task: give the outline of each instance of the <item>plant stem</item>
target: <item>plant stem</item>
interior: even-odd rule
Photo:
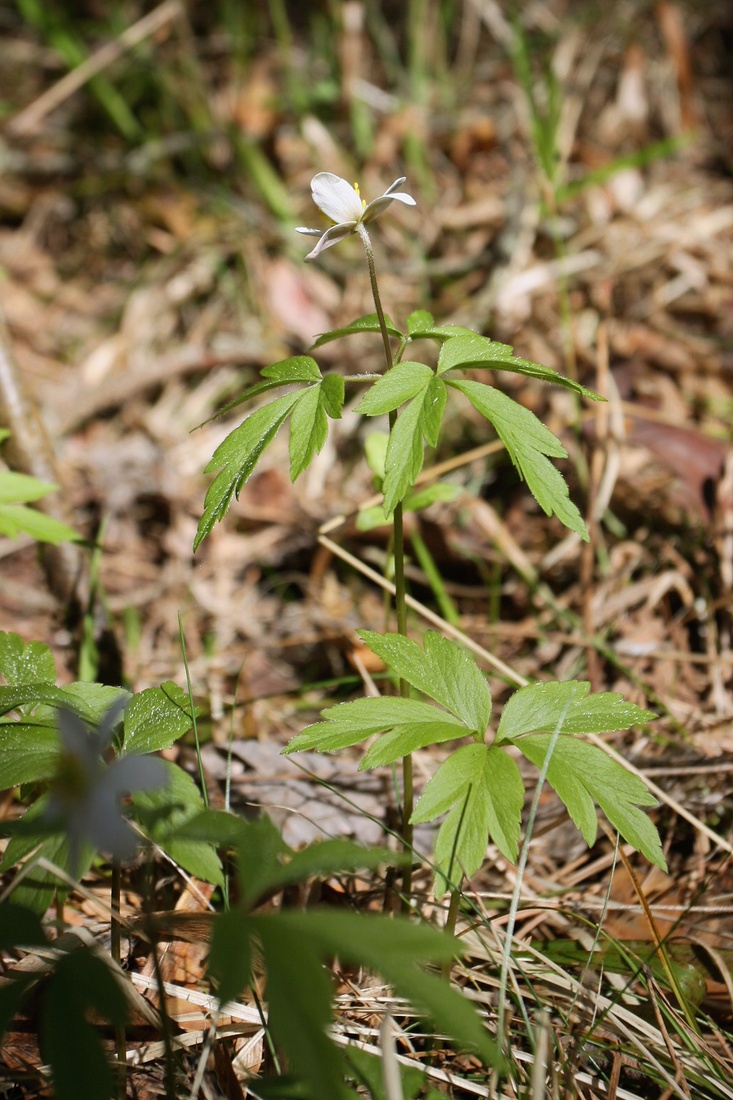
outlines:
[[[412,871],[411,858],[413,842],[413,831],[411,820],[414,803],[413,768],[412,756],[408,754],[403,759],[402,825],[401,830],[403,846],[409,860],[403,872],[402,884],[403,892],[403,908],[408,909],[412,883]],[[407,637],[405,569],[403,515],[403,507],[400,501],[395,508],[393,516],[393,535],[395,606],[398,633]],[[368,232],[363,224],[359,223],[357,230],[365,248],[374,303],[381,331],[387,371],[394,366],[389,334],[381,302],[371,241]],[[409,684],[401,678],[399,684],[400,696],[409,697]],[[397,415],[395,410],[389,414],[390,433],[395,426]]]

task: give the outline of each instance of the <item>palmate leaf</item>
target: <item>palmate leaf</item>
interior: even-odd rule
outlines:
[[[347,1069],[340,1051],[327,1039],[326,1030],[332,1020],[332,987],[322,960],[336,957],[351,965],[363,966],[377,973],[393,985],[398,996],[404,997],[428,1014],[459,1046],[477,1051],[487,1064],[499,1065],[498,1051],[470,1002],[444,982],[421,968],[426,964],[450,963],[460,949],[454,939],[426,925],[415,925],[404,920],[311,909],[305,912],[284,911],[251,917],[238,909],[215,918],[210,964],[222,998],[237,996],[251,980],[251,964],[255,944],[261,951],[267,982],[265,996],[269,1006],[268,1021],[286,1054],[294,1073],[311,1087],[308,1096],[342,1097]]]
[[[513,463],[535,498],[547,515],[554,514],[571,530],[587,541],[589,537],[585,524],[576,506],[570,501],[568,487],[564,478],[546,456],[565,458],[567,453],[559,441],[531,411],[520,405],[496,388],[478,382],[446,379],[447,384],[463,393],[480,413],[491,422],[502,440]]]
[[[529,759],[541,769],[553,736],[558,733],[546,777],[566,806],[574,822],[589,845],[596,841],[597,820],[594,799],[623,837],[652,862],[664,869],[665,864],[657,831],[648,816],[637,807],[656,806],[656,801],[639,777],[629,772],[600,749],[577,738],[577,734],[616,731],[638,724],[645,724],[655,718],[654,714],[626,701],[617,693],[606,692],[591,694],[588,682],[564,681],[529,685],[516,691],[506,703],[497,732],[497,743],[513,743]]]
[[[483,737],[491,715],[492,700],[488,683],[472,659],[459,645],[444,638],[435,631],[427,631],[423,640],[424,650],[415,642],[397,633],[380,634],[369,631],[357,631],[366,645],[385,662],[396,675],[406,680],[419,691],[433,699],[464,723],[468,731]]]
[[[437,977],[424,972],[421,965],[447,963],[460,953],[460,946],[454,938],[428,926],[380,916],[364,916],[324,909],[312,909],[304,912],[286,911],[250,919],[261,939],[263,928],[274,929],[277,925],[277,942],[296,939],[319,958],[337,957],[345,962],[363,966],[380,974],[392,985],[397,993],[425,1011],[461,1047],[475,1049],[488,1064],[497,1064],[497,1050],[470,1002]],[[285,975],[285,964],[274,950],[271,959]],[[271,965],[268,959],[268,990]],[[297,962],[290,975],[297,973]],[[315,1095],[330,1095],[320,1090]]]
[[[361,767],[372,767],[395,760],[420,747],[464,736],[470,732],[463,723],[453,716],[427,703],[399,697],[380,697],[359,699],[336,705],[322,712],[325,721],[310,725],[288,743],[283,752],[287,754],[302,750],[334,751],[357,744],[376,733],[384,736],[372,746]]]
[[[515,761],[500,748],[479,743],[459,747],[441,766],[426,786],[412,816],[412,823],[423,823],[448,812],[437,836],[434,857],[437,869],[435,892],[439,898],[451,884],[459,883],[463,873],[470,877],[483,864],[488,838],[492,838],[503,855],[513,863],[517,859],[524,791],[522,779]]]
[[[561,386],[596,401],[605,400],[601,396],[574,381],[543,365],[514,356],[510,346],[496,342],[484,336],[464,330],[462,333],[446,341],[441,348],[438,365],[438,371],[441,375],[450,370],[486,367],[492,369],[509,371]]]
[[[565,805],[573,821],[590,847],[596,841],[597,819],[593,799],[622,837],[654,864],[663,870],[667,869],[658,833],[650,818],[639,807],[656,806],[656,800],[639,777],[629,772],[598,747],[571,736],[561,735],[556,741],[547,772],[547,779]],[[538,767],[543,767],[552,734],[521,735],[513,744]]]

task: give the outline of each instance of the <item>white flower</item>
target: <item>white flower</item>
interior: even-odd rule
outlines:
[[[306,261],[315,259],[321,252],[344,238],[357,232],[360,225],[366,224],[381,214],[395,200],[411,205],[416,205],[415,200],[407,193],[394,190],[405,181],[406,177],[399,178],[380,196],[367,204],[361,197],[358,187],[331,173],[322,172],[314,176],[311,185],[313,200],[322,212],[335,223],[325,231],[298,226],[296,232],[321,237],[314,249],[305,257]]]
[[[47,821],[64,825],[70,840],[70,864],[73,875],[78,872],[82,845],[88,844],[121,860],[129,858],[135,853],[137,837],[121,813],[119,800],[121,796],[135,790],[149,789],[164,785],[166,781],[165,765],[157,758],[134,754],[118,758],[107,764],[102,757],[128,699],[115,701],[105,714],[97,730],[90,730],[82,720],[70,711],[60,709],[56,715],[62,745],[57,772],[51,782],[50,796],[46,812]]]

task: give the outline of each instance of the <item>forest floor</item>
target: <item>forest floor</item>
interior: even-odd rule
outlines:
[[[318,334],[373,311],[359,240],[348,240],[309,265],[295,225],[318,225],[309,182],[318,170],[357,180],[367,201],[404,174],[417,207],[392,206],[373,233],[384,310],[399,324],[418,307],[489,336],[605,395],[607,404],[580,402],[566,390],[505,374],[496,383],[536,413],[562,440],[570,457],[560,464],[592,535],[588,546],[542,513],[477,414],[451,413],[427,471],[447,461],[455,498],[408,517],[409,588],[418,603],[453,622],[495,660],[484,664],[498,713],[514,679],[579,678],[658,713],[654,726],[607,737],[607,743],[653,783],[668,875],[631,854],[632,877],[604,832],[589,852],[550,791],[541,800],[515,933],[521,943],[578,945],[562,972],[599,989],[609,979],[583,965],[598,921],[613,940],[653,942],[642,893],[661,935],[672,937],[698,983],[705,1042],[732,1081],[733,960],[733,448],[733,12],[727,3],[627,2],[601,9],[554,0],[523,5],[519,38],[501,3],[465,3],[416,5],[391,20],[380,5],[352,3],[292,18],[276,35],[262,14],[240,28],[192,4],[188,19],[169,1],[130,46],[121,29],[143,17],[143,4],[126,4],[126,24],[95,22],[90,2],[64,25],[91,59],[107,41],[120,45],[91,80],[70,89],[58,40],[7,10],[1,15],[0,297],[16,379],[41,419],[25,446],[26,468],[42,474],[43,433],[52,443],[55,510],[101,550],[82,554],[81,619],[64,618],[59,572],[45,572],[31,539],[0,540],[0,628],[51,646],[62,683],[78,678],[80,649],[94,677],[138,691],[169,679],[186,685],[182,637],[195,696],[205,715],[203,760],[212,798],[221,800],[229,750],[232,805],[267,809],[294,847],[328,834],[379,843],[393,797],[390,775],[360,773],[341,755],[284,759],[279,750],[332,700],[358,694],[364,652],[355,629],[381,630],[391,623],[383,592],[322,538],[382,573],[388,554],[385,529],[359,531],[354,517],[375,491],[363,454],[365,426],[349,404],[319,457],[294,486],[289,479],[286,432],[270,446],[227,516],[193,555],[192,546],[209,478],[203,469],[244,408],[209,419],[269,364],[309,349]],[[673,1085],[658,1081],[631,1040],[606,1061],[572,1050],[571,987],[551,984],[546,999],[557,1041],[578,1079],[548,1084],[548,1096],[725,1096],[724,1085],[686,1087],[684,1044],[634,1033],[669,1069]],[[516,872],[492,847],[467,892],[501,929]],[[332,370],[380,370],[378,336],[329,343],[314,354]],[[199,980],[190,945],[167,974],[171,981]],[[432,583],[409,540],[419,535],[443,583]],[[453,1095],[490,1095],[468,1070]],[[433,752],[415,760],[419,786],[436,766]],[[410,630],[426,628],[414,610]]]

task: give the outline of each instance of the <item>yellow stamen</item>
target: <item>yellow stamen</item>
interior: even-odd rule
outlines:
[[[365,210],[367,205],[366,201],[361,197],[359,185],[355,182],[353,185],[355,191],[357,195],[361,200],[362,205],[362,209]]]

